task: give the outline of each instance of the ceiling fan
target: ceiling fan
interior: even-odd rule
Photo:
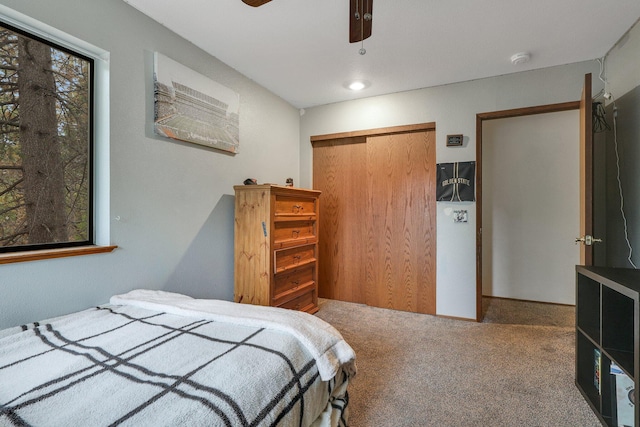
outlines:
[[[370,37],[372,29],[372,0],[350,0],[350,8],[349,21],[350,23],[349,38],[350,43],[360,42]],[[258,7],[272,0],[241,0],[246,4],[254,7]]]

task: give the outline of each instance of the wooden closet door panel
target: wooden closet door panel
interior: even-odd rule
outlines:
[[[367,215],[366,304],[379,307],[431,314],[436,313],[436,256],[435,131],[420,132],[371,137],[367,138]]]
[[[352,302],[364,303],[366,226],[365,218],[366,194],[366,137],[357,138],[345,138],[314,143],[313,154],[313,179],[314,189],[323,191],[322,202],[320,206],[320,229],[318,271],[319,297]]]

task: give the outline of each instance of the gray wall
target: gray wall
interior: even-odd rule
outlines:
[[[585,73],[591,73],[593,78],[593,93],[597,94],[605,85],[599,78],[600,66],[595,60],[585,62],[520,73],[333,104],[307,109],[301,120],[300,149],[301,181],[304,186],[312,186],[312,149],[309,136],[365,129],[429,122],[436,122],[437,161],[442,162],[475,160],[475,119],[477,113],[579,100]],[[476,318],[476,295],[475,252],[476,203],[455,204],[439,202],[437,213],[437,314],[467,318]],[[626,266],[627,248],[621,233],[621,217],[617,209],[620,200],[616,198],[615,171],[611,166],[611,144],[601,146],[602,136],[596,138],[596,155],[602,156],[608,149],[606,177],[602,170],[594,171],[598,180],[595,184],[598,199],[606,197],[606,207],[596,206],[596,226],[607,235],[606,250],[596,254],[599,261],[606,257],[608,265]],[[640,22],[633,27],[606,55],[605,76],[608,82],[606,89],[618,100],[640,84]],[[640,167],[639,133],[634,133],[619,143],[626,156],[621,169],[630,239],[635,251],[636,264],[640,265]],[[465,224],[454,224],[450,214],[454,207],[469,210],[469,222]],[[465,134],[464,147],[445,147],[446,134]],[[638,128],[640,122],[637,114],[624,125]]]
[[[607,91],[613,94],[614,99],[618,99],[631,90],[640,84],[640,20],[638,20],[634,26],[610,49],[605,58],[604,76],[607,81]],[[595,80],[597,75],[593,75]]]
[[[437,163],[476,160],[476,114],[486,112],[579,100],[586,72],[598,76],[599,66],[595,60],[573,64],[411,91],[309,108],[301,119],[300,151],[301,159],[301,181],[304,186],[312,185],[312,149],[309,136],[374,128],[430,122],[436,122],[436,155]],[[438,202],[437,211],[437,315],[476,319],[476,203],[470,202],[458,203]],[[465,139],[463,147],[446,147],[446,134],[464,134]],[[467,209],[469,216],[469,223],[453,223],[452,209]],[[594,82],[594,94],[603,87],[597,77]]]
[[[108,204],[100,211],[111,231],[106,239],[119,247],[114,253],[0,265],[0,328],[56,316],[108,301],[109,296],[136,288],[162,289],[186,292],[193,296],[233,299],[233,185],[242,183],[245,177],[255,177],[260,182],[284,183],[288,176],[299,182],[299,113],[297,109],[119,0],[75,0],[39,1],[3,0],[3,5],[110,52],[110,125],[108,182],[100,183],[109,189]],[[151,55],[155,50],[240,93],[240,152],[235,156],[204,147],[164,139],[153,135],[149,128],[152,68]]]

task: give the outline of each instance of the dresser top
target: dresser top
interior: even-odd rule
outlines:
[[[284,193],[289,192],[293,194],[304,192],[320,196],[321,192],[322,191],[303,188],[294,187],[290,187],[273,184],[261,184],[259,185],[237,185],[233,187],[235,191],[254,190],[265,190],[276,191],[280,193]]]

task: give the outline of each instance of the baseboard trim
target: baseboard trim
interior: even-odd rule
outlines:
[[[575,304],[568,304],[549,302],[523,299],[513,298],[501,297],[485,295],[482,295],[482,298],[495,299],[511,301],[524,302],[536,303],[543,304],[560,306],[575,307]]]

